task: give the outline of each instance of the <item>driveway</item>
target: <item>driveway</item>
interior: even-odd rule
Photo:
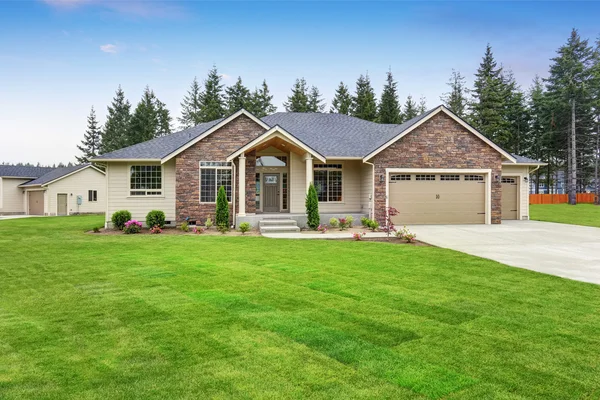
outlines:
[[[469,254],[494,260],[509,265],[580,281],[600,284],[600,228],[534,221],[503,221],[501,225],[420,225],[410,226],[411,231],[417,234],[417,239],[430,244],[463,252]]]

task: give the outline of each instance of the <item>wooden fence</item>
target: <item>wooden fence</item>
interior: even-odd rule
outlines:
[[[568,203],[568,194],[530,194],[529,196],[530,204],[555,204]],[[577,193],[577,203],[594,203],[595,197],[595,193]]]

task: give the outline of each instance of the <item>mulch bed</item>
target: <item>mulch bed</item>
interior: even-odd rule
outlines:
[[[252,230],[247,232],[243,235],[241,232],[232,230],[224,234],[220,233],[217,229],[213,227],[209,230],[205,230],[203,234],[195,234],[191,226],[189,232],[185,232],[178,228],[169,227],[165,227],[159,235],[189,235],[204,236],[202,235],[210,236],[260,236],[260,232]],[[86,233],[97,235],[124,235],[123,231],[116,229],[111,229],[101,228],[99,232],[96,233],[91,230]],[[151,235],[149,229],[143,228],[141,232],[136,235]]]

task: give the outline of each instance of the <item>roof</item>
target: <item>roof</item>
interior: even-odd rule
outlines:
[[[55,168],[49,167],[34,167],[30,166],[8,165],[0,165],[0,177],[8,177],[33,178],[37,178],[53,170]]]
[[[23,187],[36,186],[45,185],[51,182],[55,181],[64,177],[78,171],[93,166],[88,163],[84,164],[67,167],[63,167],[54,169],[38,178],[20,185],[18,186]]]
[[[516,154],[512,154],[512,155],[516,160],[517,164],[531,164],[546,165],[546,163],[533,159],[523,156],[518,155]]]

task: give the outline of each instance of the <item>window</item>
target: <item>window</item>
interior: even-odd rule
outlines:
[[[260,198],[261,188],[260,173],[256,173],[256,195],[255,199],[256,203],[256,210],[260,210]]]
[[[443,181],[459,181],[460,179],[460,177],[461,176],[452,174],[453,175],[444,174],[440,176],[440,180]]]
[[[464,178],[465,181],[482,181],[484,180],[483,175],[465,175]]]
[[[88,193],[88,201],[91,202],[97,202],[97,191],[95,190],[89,190]]]
[[[317,191],[319,202],[338,202],[342,201],[342,164],[314,164],[314,174],[313,178],[315,187]]]
[[[205,203],[215,203],[218,190],[222,185],[224,187],[227,195],[227,200],[231,203],[232,187],[232,171],[231,162],[201,161],[200,164],[200,202]]]
[[[283,194],[282,203],[282,209],[287,210],[288,208],[288,177],[287,173],[283,173],[282,176],[282,196]]]
[[[402,181],[410,181],[411,179],[411,175],[407,174],[392,174],[394,175],[390,175],[390,180],[391,182]]]
[[[435,175],[429,174],[417,174],[416,176],[416,180],[419,181],[435,181]]]
[[[504,183],[515,184],[516,182],[515,178],[502,177],[502,179],[501,183]]]
[[[152,165],[148,166],[140,165],[130,166],[130,196],[153,196],[162,195],[162,170],[160,165]]]
[[[261,156],[256,159],[256,166],[273,167],[283,167],[287,166],[287,156]]]

